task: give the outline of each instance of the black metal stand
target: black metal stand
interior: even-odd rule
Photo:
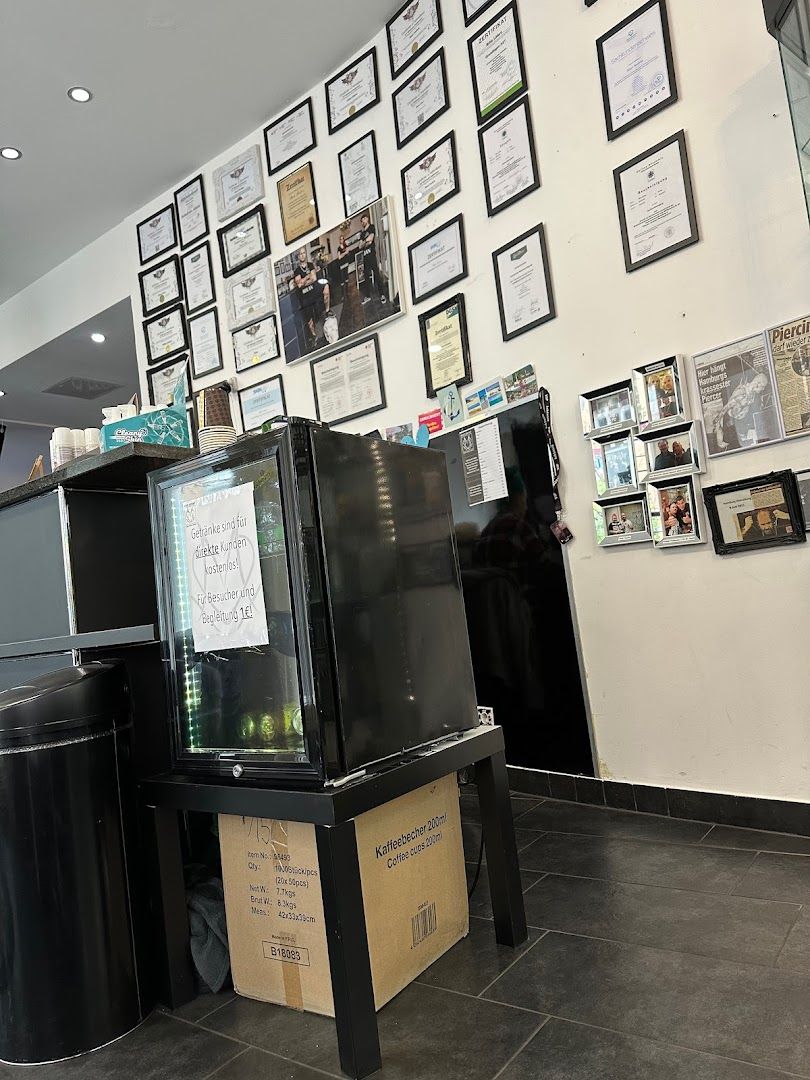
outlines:
[[[341,1067],[348,1076],[361,1080],[382,1068],[354,823],[357,816],[463,768],[477,764],[480,807],[497,942],[514,948],[526,941],[527,933],[501,728],[481,728],[367,776],[361,776],[335,789],[308,791],[273,789],[236,782],[205,782],[187,776],[165,775],[141,783],[143,806],[153,809],[157,841],[167,973],[163,996],[174,1010],[193,998],[194,977],[191,970],[179,838],[179,813],[186,810],[305,822],[315,824]]]

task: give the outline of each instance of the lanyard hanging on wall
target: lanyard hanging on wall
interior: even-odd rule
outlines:
[[[552,428],[551,399],[549,391],[544,387],[540,387],[538,393],[538,401],[541,421],[547,443],[554,500],[554,506],[557,517],[557,521],[551,524],[551,530],[557,538],[561,544],[566,544],[574,538],[568,526],[561,520],[562,506],[559,488],[561,472],[561,460]]]

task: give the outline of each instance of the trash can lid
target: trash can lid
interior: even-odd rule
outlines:
[[[52,741],[61,741],[100,731],[110,730],[128,721],[128,696],[125,667],[119,662],[103,661],[65,668],[34,679],[28,683],[0,693],[0,750],[23,746],[39,745]]]

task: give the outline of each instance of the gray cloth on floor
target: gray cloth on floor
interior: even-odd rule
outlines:
[[[214,878],[196,883],[187,889],[186,896],[190,930],[190,944],[192,957],[197,973],[213,994],[219,992],[228,977],[230,965],[223,886],[220,880]]]

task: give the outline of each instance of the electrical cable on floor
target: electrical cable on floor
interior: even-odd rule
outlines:
[[[479,880],[482,865],[484,846],[483,828],[482,827],[478,859],[475,874],[471,885],[468,891],[468,900],[471,899]]]

